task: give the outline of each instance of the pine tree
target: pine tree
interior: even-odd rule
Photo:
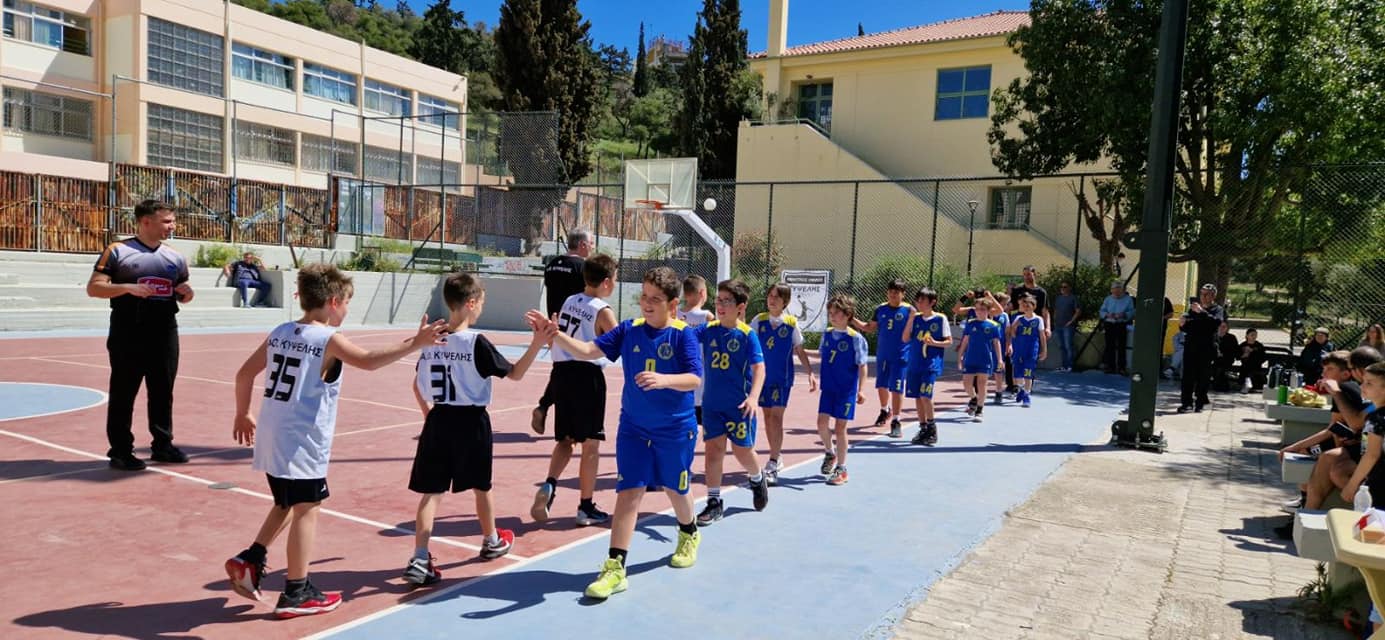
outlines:
[[[747,34],[740,26],[741,13],[738,0],[705,0],[691,40],[688,59],[683,69],[684,105],[677,122],[679,144],[682,154],[699,158],[699,174],[712,179],[726,179],[735,177],[737,129],[741,120],[751,115],[752,87],[745,81]]]
[[[452,11],[449,0],[436,0],[425,12],[422,26],[415,35],[409,53],[417,60],[425,64],[459,74],[469,70],[466,64],[466,24],[463,11]]]
[[[858,31],[857,35],[858,37],[866,35],[863,27],[863,23],[858,22]]]
[[[648,94],[650,89],[647,62],[647,55],[645,41],[644,23],[641,21],[639,29],[638,44],[633,81],[633,93],[635,97],[642,97]]]

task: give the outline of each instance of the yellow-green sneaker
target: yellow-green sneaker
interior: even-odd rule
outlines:
[[[628,587],[626,576],[626,570],[620,560],[613,558],[607,558],[596,580],[587,586],[585,593],[587,597],[604,600],[614,594],[625,591]]]
[[[680,530],[676,549],[670,561],[670,566],[677,568],[688,568],[695,564],[697,557],[697,552],[700,542],[700,531],[692,534],[688,534]]]

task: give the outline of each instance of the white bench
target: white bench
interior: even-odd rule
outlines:
[[[1331,408],[1303,407],[1291,405],[1279,405],[1275,402],[1271,401],[1266,403],[1265,414],[1268,418],[1281,421],[1282,425],[1281,438],[1281,444],[1292,444],[1325,428],[1330,424]]]
[[[1281,471],[1281,478],[1284,483],[1296,486],[1309,481],[1316,459],[1309,455],[1293,453],[1286,453],[1282,462]]]
[[[1344,586],[1362,579],[1360,572],[1354,567],[1337,561],[1328,529],[1327,511],[1311,511],[1300,509],[1294,517],[1293,540],[1299,557],[1316,560],[1327,564],[1327,576],[1330,584],[1334,586]]]

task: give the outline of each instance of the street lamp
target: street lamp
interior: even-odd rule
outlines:
[[[975,218],[976,210],[980,203],[976,200],[969,200],[967,204],[970,210],[969,236],[967,266],[966,270],[968,279],[970,279],[972,274],[972,260],[974,240]]]

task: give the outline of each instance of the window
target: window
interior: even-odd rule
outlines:
[[[356,105],[356,75],[336,70],[310,63],[304,63],[304,72],[303,89],[306,94],[346,104]]]
[[[87,141],[92,140],[93,118],[93,102],[86,100],[8,87],[3,91],[4,111],[3,119],[5,128],[40,134],[70,138]]]
[[[232,54],[232,76],[274,87],[293,90],[295,70],[294,59],[271,52],[258,49],[239,43],[234,43]]]
[[[357,174],[357,159],[358,147],[357,143],[341,140],[333,142],[330,138],[308,134],[302,134],[302,169],[311,171],[352,175]],[[335,152],[335,164],[330,160]]]
[[[989,228],[998,229],[1027,229],[1029,225],[1031,206],[1031,187],[1006,187],[1004,188],[991,188],[990,193],[990,211],[988,223]]]
[[[441,183],[450,187],[460,184],[460,164],[452,161],[441,163],[439,159],[420,156],[418,160],[418,173],[413,182],[426,186]]]
[[[412,155],[405,153],[401,154],[398,150],[371,146],[366,146],[364,156],[365,178],[396,183],[401,181],[408,182],[413,180],[412,165]]]
[[[815,122],[823,129],[827,131],[831,130],[833,85],[829,82],[825,83],[807,84],[799,85],[798,92],[798,117]]]
[[[184,110],[156,104],[148,104],[148,128],[147,163],[156,166],[171,166],[202,171],[221,172],[223,165],[223,118],[219,116]]]
[[[235,158],[281,164],[292,166],[296,164],[296,145],[293,131],[270,126],[240,121],[235,124]]]
[[[3,0],[3,33],[5,37],[34,43],[81,55],[90,55],[90,21],[85,16],[65,12],[21,0]]]
[[[419,93],[417,115],[424,116],[440,114],[432,118],[421,118],[422,122],[455,130],[460,130],[460,104],[449,102],[439,98]]]
[[[411,115],[409,92],[402,88],[367,79],[365,83],[364,98],[364,107],[367,109],[392,115],[399,115],[406,116]]]
[[[175,88],[219,97],[223,96],[223,40],[220,36],[156,18],[150,17],[148,32],[148,77],[151,82]]]
[[[935,109],[935,120],[982,118],[988,117],[991,69],[989,66],[938,71],[937,94]]]

